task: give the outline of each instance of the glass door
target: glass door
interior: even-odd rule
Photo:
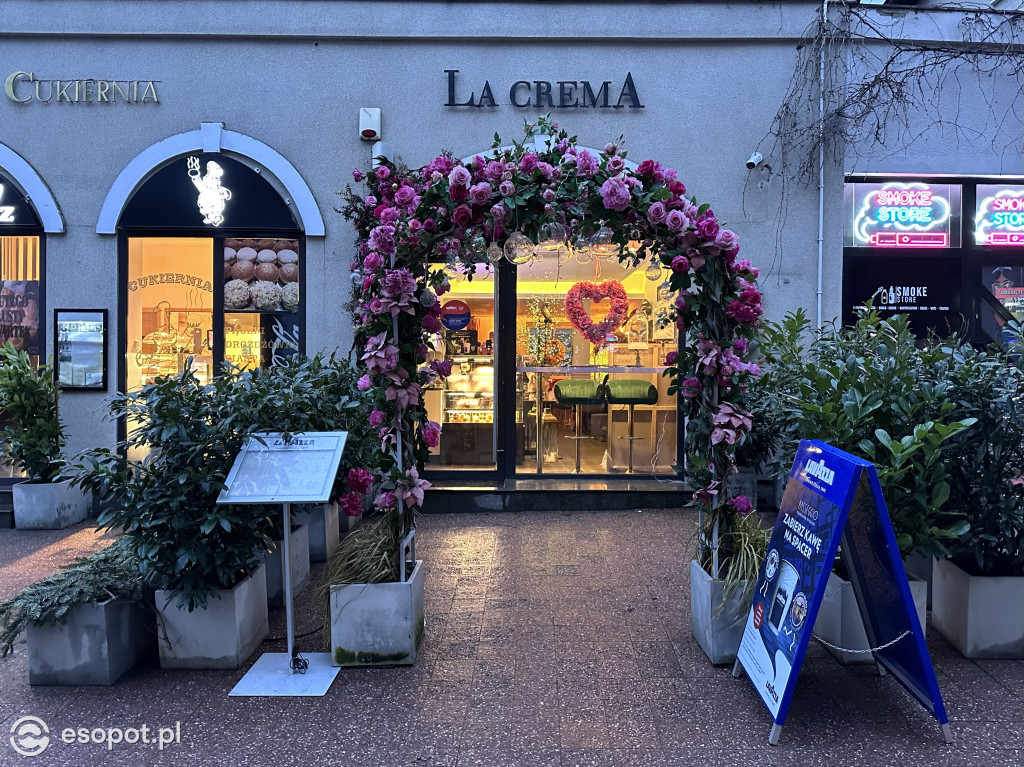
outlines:
[[[424,391],[424,401],[428,417],[442,425],[440,443],[431,449],[427,468],[439,475],[453,476],[465,471],[476,477],[499,469],[499,436],[497,431],[501,390],[498,384],[497,363],[500,359],[498,300],[498,270],[489,264],[476,264],[472,279],[461,273],[450,275],[451,290],[441,297],[441,330],[434,335],[431,362],[452,368],[450,375]]]

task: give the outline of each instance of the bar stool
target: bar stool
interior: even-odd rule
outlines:
[[[573,474],[581,474],[580,464],[581,456],[580,440],[591,438],[581,435],[582,407],[589,405],[603,405],[606,395],[604,382],[599,382],[592,379],[563,379],[554,385],[554,398],[559,404],[573,406],[575,413],[575,436],[569,438],[576,442],[575,453],[575,468]]]
[[[634,436],[634,409],[636,405],[655,405],[658,401],[658,392],[656,387],[648,381],[639,379],[616,379],[608,382],[606,386],[608,404],[614,405],[628,405],[628,436],[618,438],[628,440],[628,474],[634,473],[633,464],[633,441],[645,438]]]

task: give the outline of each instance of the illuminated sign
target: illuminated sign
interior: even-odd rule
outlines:
[[[977,185],[977,198],[978,202],[975,221],[975,240],[978,245],[1024,247],[1024,185]]]
[[[207,162],[206,176],[201,175],[200,160],[196,157],[189,157],[187,161],[188,174],[198,192],[197,202],[200,213],[204,216],[203,223],[218,226],[224,221],[224,212],[227,200],[231,199],[231,191],[220,184],[224,171],[218,163],[212,160]]]
[[[14,212],[15,214],[15,206],[8,206],[0,205],[0,223],[15,223]],[[2,202],[4,190],[5,188],[3,184],[0,184],[0,202]]]
[[[892,181],[881,183],[846,183],[846,200],[848,223],[844,244],[849,247],[915,248],[944,248],[960,246],[960,185]]]

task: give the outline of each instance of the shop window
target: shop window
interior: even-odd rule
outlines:
[[[668,396],[668,379],[662,375],[666,354],[679,345],[674,325],[658,322],[667,312],[671,296],[664,285],[669,273],[652,266],[629,267],[612,256],[586,251],[571,253],[564,250],[539,253],[531,262],[518,266],[516,296],[516,381],[517,471],[521,473],[568,474],[578,472],[582,474],[606,474],[632,471],[639,474],[671,473],[676,457],[677,404],[674,396]],[[611,402],[605,384],[613,384]]]
[[[194,359],[193,368],[200,380],[209,381],[214,372],[213,341],[213,240],[209,238],[130,238],[128,242],[126,356],[127,389],[134,390],[152,381],[159,376],[172,376],[181,373],[188,358]]]
[[[38,365],[43,350],[43,337],[41,331],[42,307],[42,285],[40,267],[40,236],[0,236],[0,279],[2,283],[0,290],[0,344],[10,341],[16,348],[26,351]]]
[[[452,363],[452,375],[424,391],[424,402],[428,417],[443,426],[439,445],[432,448],[428,465],[432,468],[457,469],[492,469],[496,467],[497,421],[496,382],[497,337],[496,332],[497,279],[491,265],[478,264],[471,281],[462,273],[451,277],[451,291],[442,297],[441,321],[443,328],[433,339],[435,349],[431,356],[437,360]]]
[[[298,353],[300,346],[301,321],[300,308],[300,261],[298,240],[283,238],[225,239],[223,248],[224,318],[224,360],[239,368],[269,367],[281,364],[287,356]]]

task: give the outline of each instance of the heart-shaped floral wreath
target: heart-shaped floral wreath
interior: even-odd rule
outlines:
[[[597,284],[582,280],[571,287],[565,299],[565,308],[571,324],[593,344],[598,345],[603,344],[608,334],[612,332],[624,322],[628,314],[629,307],[628,296],[621,283],[613,279]],[[596,302],[606,298],[611,298],[609,311],[601,322],[596,323],[584,309],[581,301],[586,298]]]

